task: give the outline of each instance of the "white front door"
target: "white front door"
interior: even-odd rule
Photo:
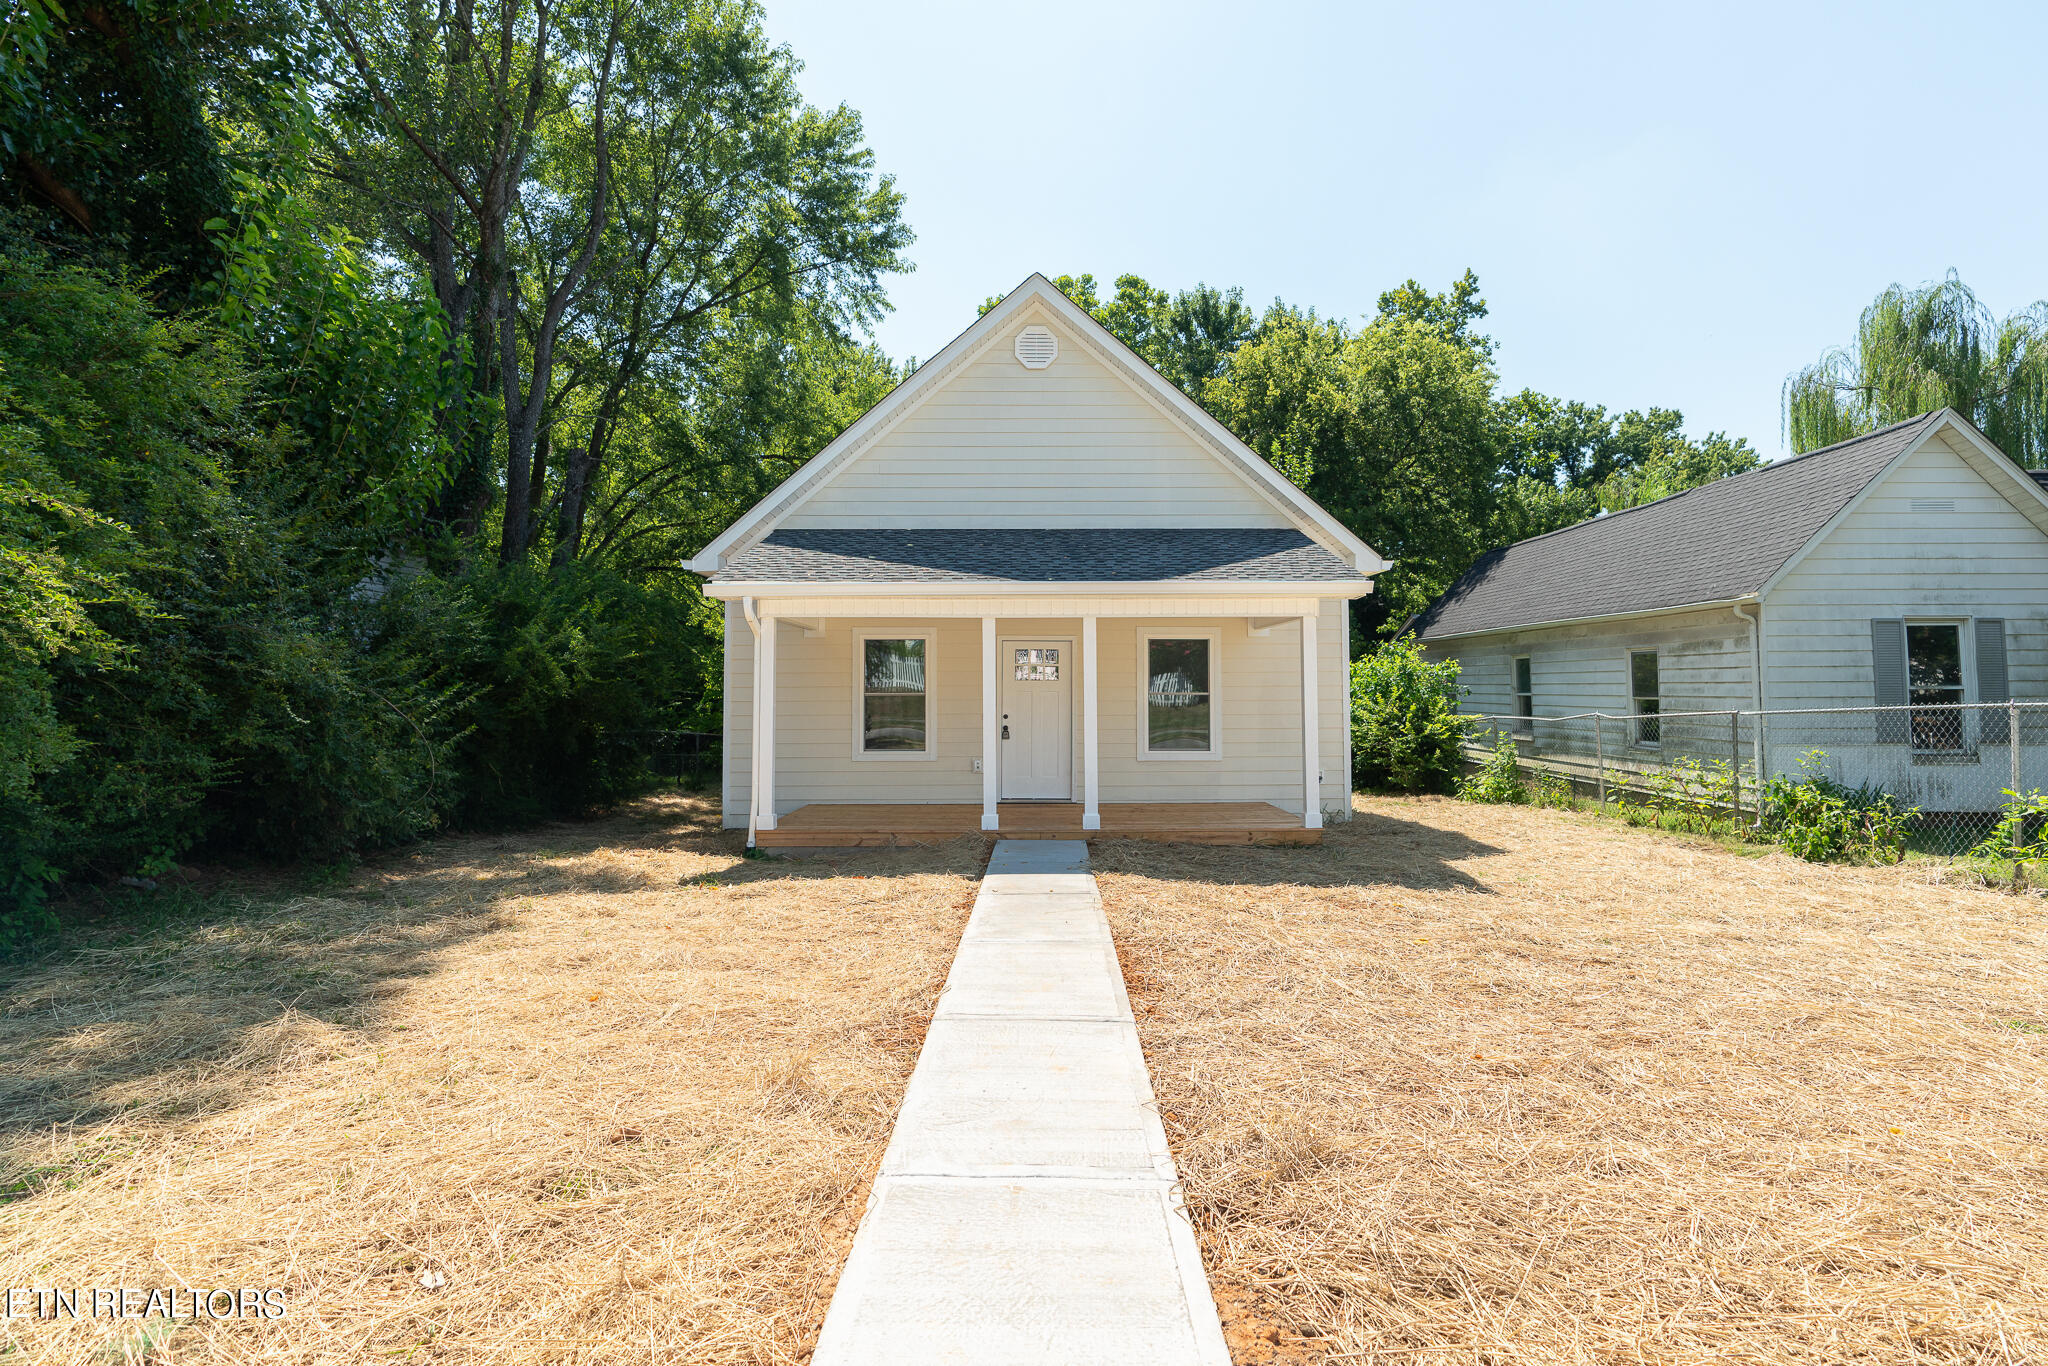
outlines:
[[[999,655],[1001,712],[1001,796],[1005,799],[1072,799],[1072,668],[1075,655],[1067,639],[1003,639]]]

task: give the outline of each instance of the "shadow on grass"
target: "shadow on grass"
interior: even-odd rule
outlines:
[[[680,849],[738,859],[742,839],[718,828],[715,802],[671,796],[653,799],[587,823],[554,825],[516,835],[455,838],[371,862],[325,888],[251,882],[202,894],[185,890],[108,906],[97,920],[69,927],[56,947],[28,962],[0,967],[0,1204],[115,1156],[86,1131],[109,1120],[174,1120],[209,1114],[246,1100],[251,1082],[286,1067],[371,1046],[409,984],[430,974],[446,952],[513,923],[507,901],[538,894],[630,895],[674,883],[637,870],[629,859],[588,860],[602,850]]]
[[[1453,864],[1506,853],[1504,849],[1448,828],[1357,810],[1349,821],[1330,823],[1320,844],[1309,846],[1213,846],[1156,844],[1130,840],[1097,840],[1092,845],[1092,868],[1099,872],[1248,886],[1273,885],[1324,887],[1382,885],[1421,890],[1459,889],[1490,894],[1491,888]]]

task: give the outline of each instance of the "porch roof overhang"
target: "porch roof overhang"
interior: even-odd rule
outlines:
[[[880,596],[964,592],[977,594],[1158,593],[1302,593],[1355,597],[1371,591],[1371,579],[1296,529],[1256,527],[1222,528],[1097,527],[1093,528],[848,528],[780,529],[735,556],[712,577],[705,591],[720,598],[782,594]]]

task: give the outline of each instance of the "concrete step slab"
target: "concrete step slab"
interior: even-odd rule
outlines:
[[[1002,840],[997,843],[985,873],[989,875],[1025,874],[1086,874],[1088,870],[1088,848],[1085,840],[1046,840],[1022,841]]]
[[[1170,1181],[1175,1174],[1134,1025],[1118,1022],[940,1018],[933,1022],[911,1079],[881,1171],[884,1176],[1087,1176],[1131,1173]]]
[[[1190,1226],[1164,1182],[893,1178],[880,1182],[837,1291],[812,1362],[820,1366],[1228,1366],[1229,1360]]]

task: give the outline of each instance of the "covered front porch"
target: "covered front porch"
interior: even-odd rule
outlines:
[[[1347,791],[1345,606],[1342,600],[1210,587],[1138,596],[1112,592],[853,595],[813,592],[728,598],[727,791],[760,848],[825,847],[931,842],[968,834],[1021,838],[1119,837],[1206,843],[1318,843],[1326,809],[1342,818]]]
[[[985,830],[979,803],[809,803],[780,817],[774,828],[756,830],[757,845],[772,848],[870,847],[937,842],[967,835],[987,834],[1006,839],[1070,839],[1102,837],[1199,844],[1316,844],[1322,839],[1321,828],[1305,826],[1301,816],[1266,802],[1109,802],[1100,804],[1098,827],[1084,825],[1084,805],[1072,801],[998,802],[994,831]]]

